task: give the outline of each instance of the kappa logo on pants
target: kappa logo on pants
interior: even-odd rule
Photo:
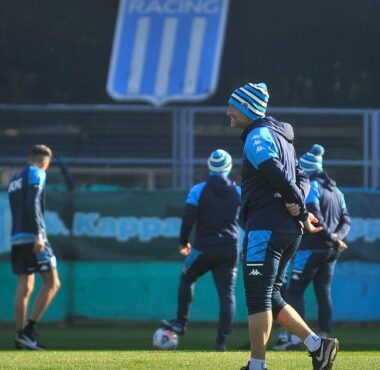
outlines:
[[[254,268],[249,274],[249,276],[255,276],[262,275],[258,270]]]

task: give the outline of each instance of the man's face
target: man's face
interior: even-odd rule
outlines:
[[[47,171],[49,167],[51,162],[51,158],[49,157],[43,157],[43,158],[40,163],[41,163],[40,167],[42,170]]]
[[[253,121],[234,106],[230,104],[228,108],[226,113],[230,120],[231,127],[234,128],[244,128]]]

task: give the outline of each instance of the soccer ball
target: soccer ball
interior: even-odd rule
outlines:
[[[153,347],[163,350],[174,350],[178,345],[178,337],[176,333],[170,330],[163,328],[158,328],[160,329],[156,330],[153,336]]]

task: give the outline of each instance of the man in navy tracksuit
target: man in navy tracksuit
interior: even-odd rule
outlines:
[[[240,205],[241,190],[228,176],[232,167],[232,158],[226,151],[219,149],[211,153],[208,160],[209,176],[207,180],[193,186],[187,197],[180,233],[180,253],[187,256],[182,271],[178,292],[178,303],[177,316],[175,320],[162,320],[164,326],[180,335],[184,335],[188,319],[193,296],[193,291],[196,280],[207,272],[211,270],[217,290],[220,304],[218,332],[216,342],[216,351],[226,351],[227,338],[231,331],[231,327],[235,312],[235,285],[237,273],[238,247],[238,237],[239,233],[238,216]],[[189,242],[190,232],[195,223],[195,238],[192,248]]]
[[[41,318],[60,286],[56,265],[56,258],[48,242],[44,219],[44,192],[46,177],[46,172],[49,167],[53,152],[45,145],[35,145],[32,149],[29,159],[29,164],[14,175],[9,183],[8,192],[12,219],[11,238],[11,261],[13,273],[17,275],[17,288],[15,301],[16,333],[15,344],[16,349],[45,350],[44,346],[35,339],[36,324]],[[28,322],[25,324],[29,300],[34,288],[34,272],[39,272],[43,282],[42,288],[37,296]]]
[[[340,253],[348,246],[342,241],[349,233],[351,222],[343,193],[336,187],[336,183],[323,170],[323,160],[324,148],[316,143],[310,150],[301,157],[300,164],[310,178],[311,189],[306,201],[306,206],[318,219],[320,224],[323,228],[322,232],[314,235],[306,233],[302,238],[300,246],[293,260],[290,283],[288,289],[289,301],[303,318],[305,313],[304,304],[304,293],[308,285],[312,280],[318,304],[319,336],[327,337],[331,328],[332,308],[331,287],[335,266]],[[297,348],[300,342],[299,338],[292,334],[290,343],[285,349]]]
[[[235,90],[230,97],[227,114],[231,122],[231,126],[243,129],[242,140],[244,144],[242,175],[242,210],[245,226],[245,239],[243,247],[243,268],[246,300],[249,317],[249,329],[251,345],[251,358],[247,366],[241,369],[254,370],[266,369],[265,353],[274,318],[302,339],[310,352],[314,369],[324,369],[331,366],[338,348],[337,339],[320,338],[311,330],[297,312],[283,300],[280,290],[284,279],[286,265],[294,254],[300,242],[303,227],[312,232],[319,232],[323,228],[312,225],[318,221],[312,214],[307,212],[304,202],[310,188],[308,177],[298,164],[295,151],[292,143],[294,138],[293,130],[290,124],[278,121],[272,117],[265,116],[269,94],[265,83],[249,83]]]

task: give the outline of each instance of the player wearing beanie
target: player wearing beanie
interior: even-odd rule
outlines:
[[[307,212],[304,201],[311,187],[307,176],[298,163],[293,145],[294,133],[291,125],[266,115],[269,93],[265,83],[249,83],[233,91],[230,98],[227,113],[232,126],[244,130],[241,137],[244,144],[242,172],[242,212],[245,223],[245,240],[243,246],[243,270],[251,347],[251,358],[247,366],[242,368],[248,370],[262,370],[266,368],[266,350],[274,318],[303,340],[311,354],[314,370],[320,370],[332,366],[337,351],[338,343],[336,339],[322,339],[316,336],[294,309],[284,301],[280,291],[283,283],[287,264],[294,254],[300,242],[303,228],[312,233],[319,232],[323,229],[313,225],[317,220],[311,213]]]
[[[324,148],[316,143],[310,150],[301,157],[299,162],[310,178],[311,189],[306,201],[307,209],[314,213],[318,219],[323,231],[315,235],[305,234],[302,239],[299,249],[294,258],[288,292],[289,302],[298,312],[301,316],[305,317],[304,298],[304,293],[309,283],[313,282],[318,304],[319,335],[326,337],[331,330],[332,308],[331,285],[335,267],[340,253],[348,247],[343,240],[349,233],[351,221],[343,194],[336,185],[335,181],[331,179],[323,169],[323,160]],[[291,336],[291,342],[287,348],[290,349],[300,341],[296,336]]]
[[[207,180],[192,186],[187,198],[180,231],[180,253],[186,256],[180,279],[178,291],[178,306],[176,320],[162,320],[164,326],[180,335],[184,335],[188,321],[190,307],[192,302],[194,286],[197,279],[208,271],[212,272],[218,295],[220,304],[218,332],[216,340],[216,351],[223,351],[227,350],[227,339],[231,331],[232,322],[235,314],[235,285],[237,274],[238,246],[238,211],[240,207],[241,189],[228,176],[232,168],[232,159],[229,153],[221,149],[213,151],[207,161],[209,172]],[[191,230],[195,224],[195,239],[192,247],[189,241]]]

